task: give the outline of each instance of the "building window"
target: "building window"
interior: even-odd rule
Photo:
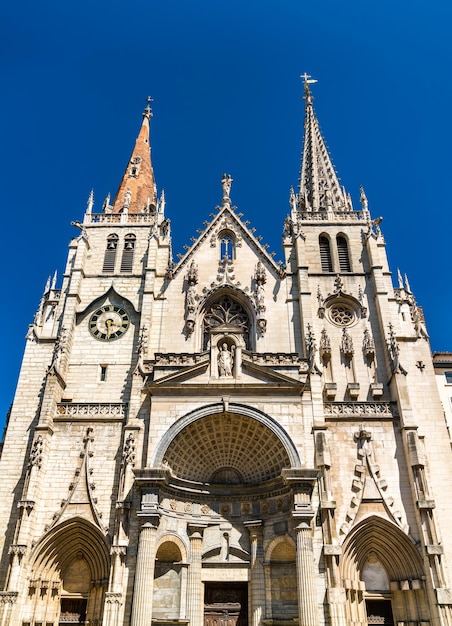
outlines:
[[[224,327],[228,328],[230,332],[231,327],[237,327],[238,332],[242,335],[247,349],[249,349],[250,337],[250,320],[248,314],[242,305],[228,296],[224,296],[216,301],[206,310],[203,323],[203,349],[206,350],[210,343],[210,337],[212,330],[218,329]]]
[[[107,237],[107,244],[105,252],[102,273],[112,273],[114,272],[118,243],[118,237],[116,234],[112,234]]]
[[[235,241],[233,235],[228,232],[220,234],[219,238],[220,248],[220,260],[233,260],[235,257]]]
[[[107,365],[100,365],[100,380],[101,382],[105,382],[107,377]]]
[[[338,235],[336,239],[337,243],[337,247],[339,262],[339,267],[341,272],[350,272],[351,268],[348,247],[347,241],[344,236]]]
[[[446,383],[447,384],[452,384],[452,371],[447,371],[443,374],[445,375]]]
[[[329,239],[326,236],[322,235],[319,238],[319,242],[321,265],[323,272],[332,272],[333,268],[331,252]]]
[[[132,272],[134,255],[135,246],[136,242],[136,238],[134,234],[130,234],[125,236],[123,253],[122,256],[120,270],[122,272]]]
[[[131,160],[131,166],[129,172],[129,176],[132,177],[137,178],[139,173],[141,158],[139,157],[133,157]]]

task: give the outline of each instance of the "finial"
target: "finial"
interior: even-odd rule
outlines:
[[[163,188],[160,195],[160,198],[158,204],[158,212],[164,215],[166,202],[165,197],[165,192]]]
[[[405,280],[405,284],[406,290],[408,293],[412,294],[411,288],[408,279],[407,275],[405,274],[404,276]]]
[[[91,214],[92,212],[93,207],[94,203],[94,191],[92,188],[88,198],[87,205],[86,214]]]
[[[144,117],[148,117],[148,118],[152,117],[153,113],[152,115],[151,103],[155,100],[150,96],[148,96],[146,100],[147,105],[144,110],[143,115]]]
[[[404,287],[401,273],[399,267],[397,270],[398,281],[398,285],[400,289],[404,289]]]
[[[106,197],[103,203],[102,210],[103,212],[107,212],[107,210],[110,206],[110,192],[109,192]]]
[[[55,270],[52,280],[51,287],[52,291],[53,290],[56,288],[57,274],[57,270]]]
[[[360,189],[360,200],[362,207],[363,211],[368,212],[368,201],[367,197],[365,193],[364,187],[361,184]]]
[[[319,82],[315,79],[314,79],[309,75],[305,72],[304,74],[300,76],[304,83],[304,93],[305,91],[304,99],[306,100],[307,104],[311,104],[312,102],[312,95],[309,86],[311,84],[313,84]]]

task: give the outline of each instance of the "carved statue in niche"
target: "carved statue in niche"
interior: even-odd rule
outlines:
[[[220,377],[232,377],[233,373],[233,368],[234,352],[235,346],[231,346],[231,350],[230,351],[226,342],[219,348],[218,359],[218,369]]]

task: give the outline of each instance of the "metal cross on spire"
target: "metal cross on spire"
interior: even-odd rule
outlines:
[[[145,109],[145,113],[146,111],[151,117],[152,115],[151,103],[155,100],[150,96],[148,96],[146,100],[147,105]]]
[[[310,84],[318,82],[317,79],[313,79],[311,75],[309,75],[305,72],[304,74],[299,77],[302,78],[305,84]]]
[[[309,75],[305,72],[304,74],[299,77],[304,81],[304,91],[305,93],[304,98],[308,104],[312,104],[312,95],[310,90],[309,85],[318,82],[317,80],[312,78],[313,77]]]

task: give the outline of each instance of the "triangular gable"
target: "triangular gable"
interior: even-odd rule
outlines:
[[[188,388],[199,385],[205,386],[207,381],[210,388],[227,390],[248,389],[258,386],[264,386],[292,392],[300,393],[305,387],[308,374],[304,361],[297,363],[299,359],[294,355],[285,355],[287,363],[284,369],[287,373],[282,372],[269,365],[262,365],[253,361],[253,355],[245,353],[241,362],[242,375],[237,378],[218,378],[210,376],[210,358],[209,353],[195,355],[156,355],[156,361],[152,364],[146,364],[153,369],[145,384],[145,388],[149,390],[156,390],[160,388],[184,387]],[[183,362],[189,356],[192,363],[184,366]]]
[[[174,277],[183,270],[194,256],[197,250],[206,242],[210,240],[213,244],[217,239],[218,233],[225,229],[231,230],[237,238],[239,247],[242,239],[246,240],[250,246],[255,251],[256,257],[266,264],[266,268],[277,276],[282,276],[283,272],[281,265],[274,261],[272,254],[269,254],[266,249],[268,246],[261,244],[258,238],[254,236],[254,229],[248,229],[248,222],[242,222],[240,218],[241,214],[237,214],[234,209],[237,208],[227,205],[220,208],[218,213],[206,227],[206,230],[200,233],[198,237],[172,270],[172,276]]]

